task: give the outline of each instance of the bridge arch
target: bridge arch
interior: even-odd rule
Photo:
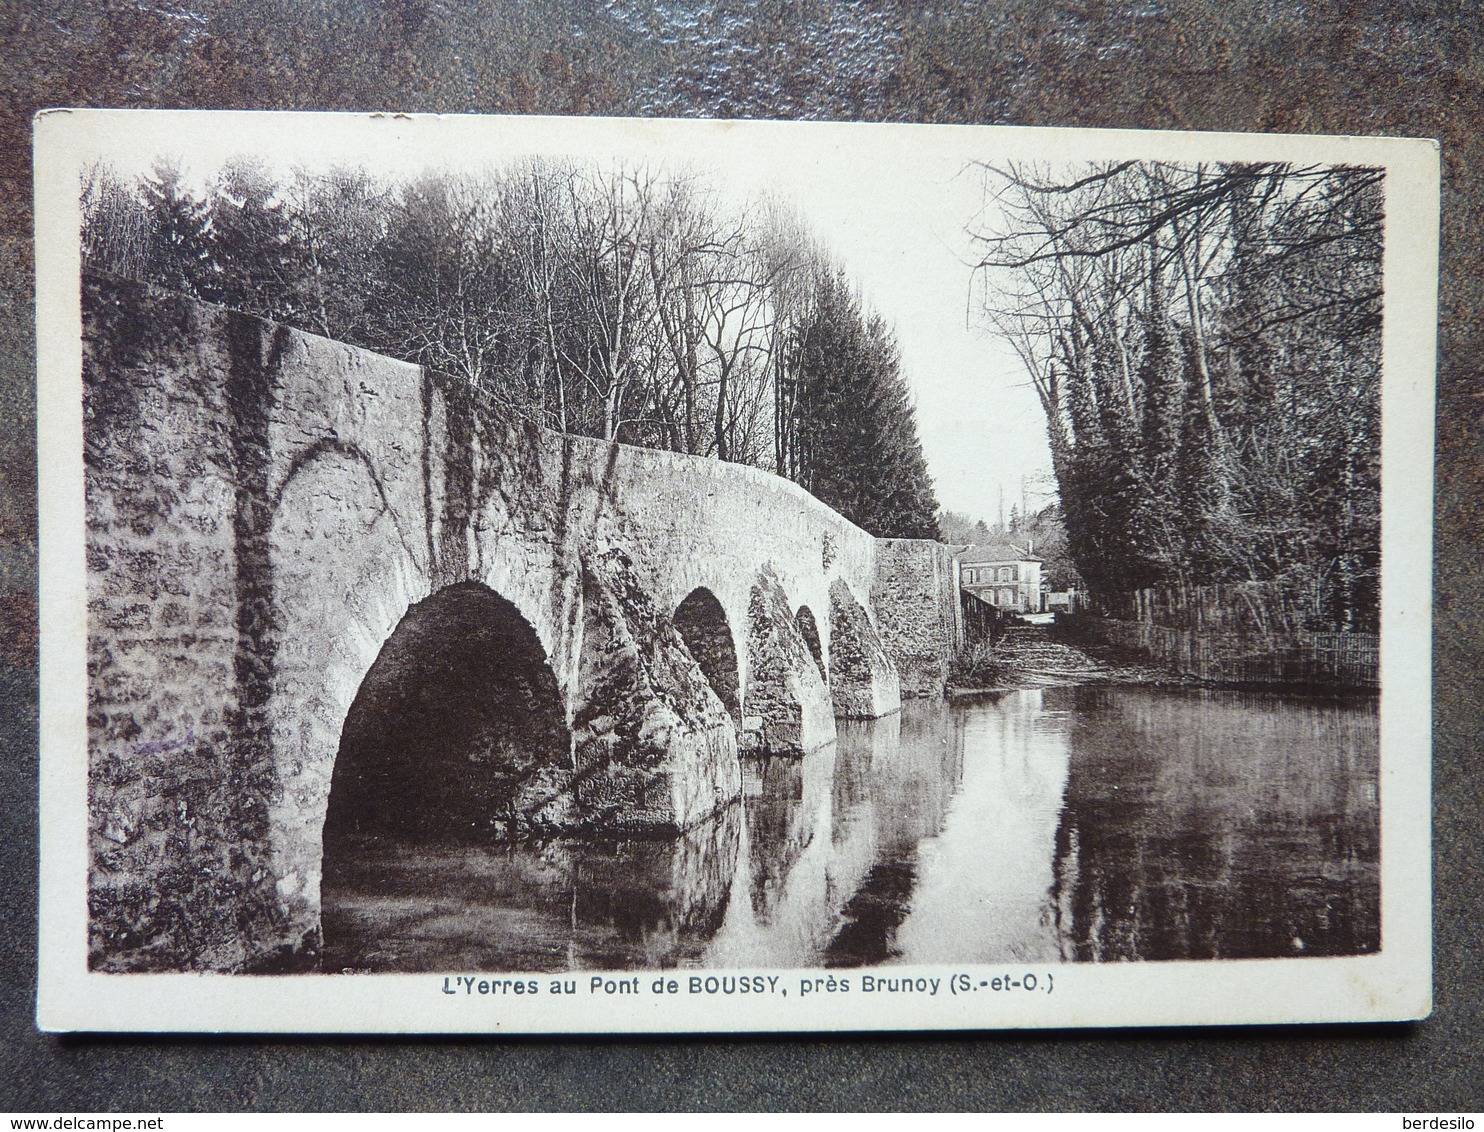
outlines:
[[[332,775],[323,835],[325,879],[361,839],[446,840],[520,833],[524,805],[543,778],[571,768],[571,742],[564,697],[536,631],[513,603],[479,582],[450,585],[408,609],[366,673],[346,715]]]
[[[687,595],[676,608],[672,618],[674,625],[712,688],[734,721],[740,722],[742,716],[741,687],[736,643],[726,612],[720,601],[708,587],[698,586]]]
[[[899,676],[876,627],[863,604],[841,578],[830,584],[830,628],[829,685],[835,716],[843,718],[876,718],[901,709],[901,696]]]
[[[748,604],[748,662],[747,711],[761,720],[763,749],[774,754],[802,754],[836,740],[833,712],[822,668],[804,638],[795,609],[772,566],[767,564],[756,576]]]
[[[799,606],[795,614],[795,625],[806,646],[822,679],[828,681],[822,642],[818,624],[812,611],[807,604]]]

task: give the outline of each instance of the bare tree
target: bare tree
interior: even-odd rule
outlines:
[[[979,248],[976,299],[989,324],[1016,347],[1042,403],[1073,549],[1093,587],[1129,589],[1155,581],[1327,579],[1329,620],[1348,627],[1364,614],[1376,548],[1374,454],[1377,420],[1381,174],[1376,170],[1268,164],[1230,165],[1120,162],[1060,170],[1028,166],[984,167],[987,207],[969,228]]]
[[[654,295],[643,252],[655,202],[658,177],[648,170],[618,166],[605,171],[593,171],[572,180],[569,190],[574,249],[566,264],[576,320],[585,330],[577,372],[596,402],[600,416],[597,436],[617,440],[633,388],[655,372],[658,344],[653,333]]]
[[[299,300],[305,327],[326,336],[352,342],[365,340],[369,331],[367,308],[373,296],[367,291],[377,276],[376,261],[379,245],[385,240],[392,190],[360,168],[336,168],[322,175],[296,169],[285,191],[290,228],[300,257]]]
[[[839,469],[840,501],[858,521],[896,531],[927,531],[935,509],[892,334],[881,319],[867,316],[840,268],[819,249],[799,215],[771,200],[738,205],[693,171],[532,158],[474,175],[431,171],[404,183],[383,182],[361,169],[337,169],[322,177],[297,170],[282,184],[263,163],[239,162],[224,170],[209,201],[198,199],[173,166],[129,186],[98,171],[84,187],[89,263],[131,262],[140,277],[419,363],[474,392],[473,404],[495,405],[560,431],[660,447],[770,468],[801,481]],[[822,356],[829,339],[850,344],[854,363]],[[821,436],[850,439],[833,464]],[[910,490],[892,495],[893,474],[879,470],[887,458]],[[814,413],[830,417],[827,427],[811,427]]]
[[[152,224],[148,208],[131,186],[109,165],[94,162],[84,174],[81,198],[82,224],[82,255],[84,260],[112,274],[127,278],[142,279],[148,277]]]

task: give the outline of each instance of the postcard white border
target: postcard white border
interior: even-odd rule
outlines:
[[[38,354],[41,814],[38,1027],[60,1031],[138,1031],[614,1033],[976,1029],[1384,1021],[1422,1018],[1431,1010],[1431,875],[1430,827],[1432,492],[1439,212],[1438,144],[1414,139],[985,127],[687,120],[63,110],[38,114],[35,139]],[[796,159],[808,146],[891,154],[901,162],[952,133],[999,158],[1058,160],[1137,159],[1284,160],[1381,166],[1387,171],[1384,275],[1381,703],[1382,948],[1359,957],[1036,965],[1038,990],[953,994],[948,979],[960,973],[978,980],[1024,975],[1018,965],[878,968],[857,972],[779,970],[612,972],[607,978],[639,978],[638,995],[522,996],[446,992],[443,975],[271,976],[91,973],[87,967],[87,703],[78,213],[79,173],[98,139],[124,131],[150,152],[186,149],[193,138],[231,137],[241,150],[285,136],[422,153],[433,162],[446,147],[485,147],[493,154],[543,152],[677,159],[719,144],[766,164]],[[799,979],[859,974],[940,979],[938,995],[796,994]],[[690,976],[776,975],[790,995],[688,994]],[[660,977],[679,981],[681,994],[652,993]],[[1054,991],[1041,992],[1040,974],[1053,975]],[[561,975],[588,981],[595,971]],[[556,975],[523,975],[544,984]]]

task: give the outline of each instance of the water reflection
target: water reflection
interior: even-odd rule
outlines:
[[[1124,687],[1028,689],[949,705],[911,702],[901,714],[870,722],[841,722],[838,744],[800,759],[755,759],[744,763],[744,800],[683,838],[468,848],[370,846],[323,886],[327,967],[377,970],[556,970],[586,968],[860,966],[870,964],[1238,957],[1359,953],[1379,947],[1377,720],[1373,703]]]
[[[1050,897],[1058,820],[1068,777],[1070,712],[1045,700],[1049,691],[1039,689],[983,699],[955,713],[962,744],[971,754],[941,831],[921,844],[921,875],[909,917],[900,934],[903,957],[915,963],[1059,959],[1060,955]]]
[[[725,916],[737,867],[741,820],[734,806],[681,838],[594,841],[558,840],[543,845],[439,846],[366,843],[348,864],[324,878],[322,896],[325,969],[331,970],[437,971],[653,968],[693,965]]]
[[[835,918],[839,924],[821,958],[826,967],[852,967],[882,962],[901,955],[898,936],[912,906],[913,893],[917,883],[920,845],[939,831],[963,776],[963,730],[941,705],[910,704],[905,713],[842,728],[839,745],[854,804],[842,809],[834,822],[836,851],[852,862],[851,894]]]
[[[1379,948],[1378,731],[1374,709],[1366,705],[1233,693],[1080,688],[1056,690],[1070,708],[1072,761],[1064,811],[1057,833],[1056,920],[1064,957],[1078,960],[1251,957],[1356,954]]]

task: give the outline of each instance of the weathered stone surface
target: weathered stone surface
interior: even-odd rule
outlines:
[[[901,709],[901,686],[897,670],[867,613],[842,579],[832,582],[830,593],[830,628],[831,650],[829,684],[835,716],[842,718],[876,718]]]
[[[91,834],[90,949],[101,970],[129,967],[241,968],[278,946],[314,945],[310,923],[296,936],[282,914],[266,831],[278,784],[260,736],[253,644],[273,635],[273,623],[238,582],[237,560],[251,551],[253,512],[242,495],[255,470],[252,450],[261,420],[244,372],[251,361],[226,314],[162,294],[141,305],[137,288],[124,293],[110,287],[92,293],[90,334],[83,350],[87,533],[90,548],[89,622]],[[181,375],[181,384],[146,380],[152,371]],[[199,628],[183,629],[182,614]]]
[[[674,625],[711,686],[732,718],[741,724],[741,685],[736,641],[724,609],[711,591],[699,586],[679,604],[673,616]]]
[[[509,837],[568,830],[687,830],[739,797],[738,744],[805,751],[834,738],[833,711],[824,675],[832,670],[831,586],[862,594],[893,580],[875,540],[793,484],[753,468],[550,433],[477,404],[466,390],[407,364],[137,285],[89,277],[84,294],[88,531],[92,961],[98,969],[277,969],[316,961],[328,814],[337,791],[337,761],[353,738],[352,705],[393,694],[369,676],[381,658],[422,697],[396,718],[426,718],[429,764],[451,781],[441,833]],[[507,679],[473,641],[439,652],[439,628],[414,648],[397,636],[411,614],[458,591],[495,601],[505,627],[479,629],[520,657],[521,675]],[[399,733],[394,750],[338,770],[380,779],[382,795],[438,795],[392,764],[424,750],[416,733]],[[887,595],[920,657],[939,608],[910,612],[925,591],[917,574]],[[548,740],[528,749],[503,738],[517,710],[541,715]],[[714,601],[705,633],[682,606],[700,590]],[[471,684],[451,697],[437,693],[439,682]],[[800,634],[812,621],[815,650]]]
[[[583,651],[579,701],[574,720],[576,824],[610,831],[679,832],[693,827],[739,797],[741,784],[735,724],[668,617],[659,613],[636,579],[631,561],[622,550],[611,549],[593,556],[585,568]]]
[[[821,670],[800,630],[787,596],[770,566],[763,569],[753,587],[748,616],[751,677],[748,689],[747,710],[761,718],[763,749],[772,754],[803,754],[836,740],[833,710]]]
[[[950,658],[961,637],[961,612],[951,550],[942,544],[926,540],[878,539],[877,571],[870,591],[880,635],[899,674],[901,696],[939,696],[944,692],[948,679]]]

